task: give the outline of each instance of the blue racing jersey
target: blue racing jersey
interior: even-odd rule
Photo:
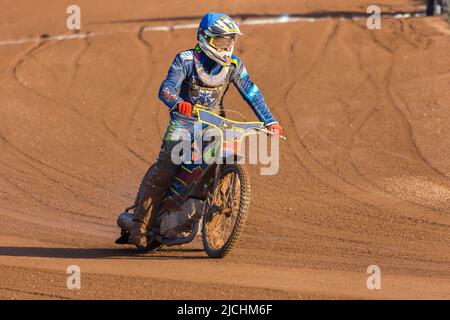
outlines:
[[[191,103],[192,105],[199,104],[203,107],[211,111],[218,113],[223,113],[223,98],[231,82],[234,84],[243,98],[249,105],[255,113],[259,120],[267,126],[278,122],[270,111],[259,89],[255,83],[251,81],[250,77],[243,63],[238,57],[233,55],[231,64],[226,70],[222,70],[223,67],[209,58],[198,48],[187,50],[177,54],[171,66],[165,79],[162,83],[159,92],[159,97],[169,108],[173,117],[178,118],[179,114],[176,110],[177,103],[184,101]],[[198,71],[203,68],[210,75],[224,74],[223,81],[212,86],[202,81]],[[199,68],[194,61],[194,54],[198,60],[203,67]]]

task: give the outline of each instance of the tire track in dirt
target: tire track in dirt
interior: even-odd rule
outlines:
[[[412,126],[405,113],[401,109],[398,104],[398,99],[396,94],[392,87],[392,76],[395,58],[394,53],[390,48],[381,43],[376,37],[374,33],[370,33],[375,42],[380,48],[384,50],[390,54],[390,61],[388,69],[386,73],[386,90],[389,94],[389,98],[391,102],[395,109],[395,114],[397,114],[397,118],[403,125],[406,128],[411,144],[419,158],[437,175],[446,179],[449,181],[450,177],[447,176],[442,172],[431,164],[422,153],[419,147],[418,147],[414,138],[414,134]],[[447,187],[450,187],[450,184],[447,183]],[[411,44],[407,40],[406,43]]]
[[[67,300],[71,298],[69,298],[64,296],[52,294],[48,294],[43,292],[29,291],[6,287],[0,287],[0,291],[4,291],[16,293],[20,293],[22,295],[31,295],[37,297],[43,297],[53,299],[58,298],[56,299],[60,299]]]
[[[19,172],[24,176],[32,176],[34,173],[40,176],[45,180],[47,180],[50,184],[53,183],[57,185],[63,189],[75,199],[89,204],[90,206],[98,208],[106,208],[106,206],[92,202],[90,199],[86,199],[81,197],[71,189],[72,185],[68,186],[66,184],[67,182],[56,179],[48,174],[43,170],[37,166],[25,160],[21,162],[33,169],[27,172],[24,171],[11,166],[11,165],[2,161],[0,162],[6,167],[8,167]],[[38,178],[38,176],[34,176],[33,178]]]
[[[95,203],[89,199],[86,199],[84,193],[80,193],[79,188],[76,188],[77,191],[73,190],[75,185],[80,183],[96,187],[100,190],[110,192],[115,192],[111,189],[103,185],[70,173],[66,170],[62,170],[50,164],[39,159],[10,142],[5,136],[0,134],[0,139],[16,153],[20,154],[23,163],[29,166],[51,183],[58,185],[69,195],[74,199],[73,204],[80,203],[89,204],[93,210],[106,210],[107,206],[100,203]],[[44,42],[40,42],[25,52],[22,58],[19,58],[12,68],[13,77],[20,85],[34,94],[56,105],[65,105],[64,101],[60,102],[36,91],[20,78],[19,74],[19,70],[27,59],[33,58],[35,53],[44,46]],[[91,217],[92,222],[92,215],[87,214],[67,208],[64,203],[59,204],[41,200],[39,196],[35,196],[10,180],[6,181],[32,200],[43,205],[43,206],[61,213],[70,214],[81,217]],[[69,83],[68,88],[75,78],[79,68],[79,62],[84,53],[86,52],[89,46],[89,40],[86,39],[86,47],[81,50],[79,54],[75,56],[75,71],[73,76]],[[85,118],[82,114],[72,109],[72,113],[78,116]],[[61,175],[70,177],[71,182],[67,182],[67,178],[61,179]],[[49,171],[42,168],[51,169],[51,172],[56,173],[53,178]],[[60,42],[54,42],[48,44],[47,48]],[[26,176],[30,176],[28,173]]]
[[[326,185],[336,191],[342,194],[350,200],[355,201],[361,205],[368,206],[376,210],[380,210],[380,205],[385,206],[387,205],[388,210],[393,210],[398,204],[398,202],[414,204],[419,209],[427,209],[428,219],[439,218],[436,214],[433,207],[427,206],[421,203],[414,203],[404,199],[402,199],[378,187],[376,187],[377,192],[367,193],[367,191],[354,183],[349,182],[345,177],[341,177],[336,175],[332,172],[313,156],[303,142],[299,135],[297,135],[301,148],[291,148],[295,155],[300,150],[304,150],[315,163],[317,165],[321,167],[321,170],[315,169],[308,171]],[[375,38],[374,41],[377,45],[393,53],[392,49],[386,46]],[[292,126],[296,127],[288,106],[286,110]],[[325,43],[327,48],[329,46],[331,35],[336,35],[336,32],[331,32]],[[296,157],[300,162],[304,163],[305,157],[297,154]],[[306,75],[309,75],[312,71],[314,67],[314,61],[311,66],[307,70]],[[286,102],[290,93],[295,85],[291,85],[290,89],[285,96]],[[370,79],[371,83],[377,88],[378,87],[375,83],[373,79]],[[342,183],[337,181],[342,181],[349,186],[345,187]],[[333,178],[327,174],[325,176],[325,172],[331,174]],[[357,171],[359,175],[364,176],[361,172]],[[358,191],[363,191],[364,195],[359,193]],[[387,203],[383,203],[383,199],[388,201]],[[300,79],[305,82],[305,78],[298,78]],[[356,191],[350,191],[353,187]],[[293,143],[292,137],[289,142]],[[391,203],[393,199],[398,200]],[[408,217],[411,215],[407,214],[404,216]],[[317,58],[312,60],[317,62]],[[337,31],[336,27],[332,30]],[[325,52],[321,51],[323,56]],[[289,106],[287,102],[284,105]],[[365,180],[371,180],[365,177]],[[320,175],[315,174],[320,172]],[[296,83],[301,80],[297,80]]]
[[[87,214],[70,210],[63,206],[57,206],[45,201],[38,197],[33,195],[33,193],[29,192],[21,187],[16,183],[11,181],[12,180],[3,176],[2,178],[19,191],[31,199],[44,206],[55,211],[57,211],[66,214],[73,214],[79,216],[89,217],[92,218],[92,215]]]
[[[43,46],[45,42],[40,42],[39,44],[33,47],[30,51],[26,53],[24,59],[20,59],[18,63],[13,67],[13,73],[16,80],[21,85],[28,90],[32,92],[36,95],[42,98],[47,100],[54,105],[57,106],[71,105],[70,101],[66,99],[59,101],[46,96],[28,86],[28,85],[18,78],[18,70],[25,60],[25,58],[30,57],[35,51]],[[87,118],[86,116],[74,108],[66,108],[71,114],[77,118],[83,119],[83,121],[79,121],[79,119],[75,122],[80,125],[85,126],[85,128],[93,129],[102,136],[102,132],[91,119]],[[67,87],[65,97],[67,93],[76,77],[79,71],[79,62],[82,57],[87,51],[90,45],[90,40],[85,39],[87,44],[85,48],[75,57],[75,71],[72,79],[69,83]],[[147,164],[149,163],[142,156],[138,154],[123,143],[116,143],[120,146],[124,147],[126,150],[131,151],[131,154],[137,159]],[[112,139],[107,137],[108,142],[114,142],[116,138],[115,134]],[[86,182],[91,184],[93,182],[79,178],[81,181]],[[97,184],[92,184],[98,187],[105,188],[105,186]],[[55,166],[51,168],[56,169]],[[58,43],[57,41],[52,44]],[[57,170],[60,171],[62,174],[62,170]]]
[[[357,166],[352,159],[351,155],[354,147],[356,137],[357,137],[366,124],[375,113],[379,111],[378,107],[373,107],[356,127],[353,131],[348,147],[347,158],[348,161],[357,175],[360,177],[378,192],[387,196],[393,196],[392,194],[386,193],[383,189],[368,178],[359,170]],[[359,49],[351,47],[345,40],[339,42],[342,46],[354,59],[357,63],[358,70],[363,74],[365,78],[372,86],[378,96],[382,96],[382,89],[372,77],[371,74],[366,71],[362,60],[361,53],[357,50]],[[351,26],[355,26],[358,31],[360,29],[367,34],[368,30],[362,27],[356,22],[353,20]],[[395,199],[403,200],[399,198],[394,196]]]
[[[385,218],[370,212],[369,208],[376,212],[381,209],[376,205],[379,200],[375,201],[366,199],[365,196],[357,195],[361,192],[367,195],[367,191],[356,184],[352,183],[343,177],[337,176],[326,167],[310,153],[297,131],[297,126],[289,110],[288,97],[297,82],[301,81],[305,82],[307,75],[308,77],[316,66],[318,60],[323,60],[323,57],[326,53],[325,48],[329,48],[332,39],[336,37],[338,29],[338,23],[332,23],[331,31],[324,35],[325,39],[319,47],[322,49],[315,50],[315,54],[311,64],[307,67],[303,75],[291,83],[286,92],[285,97],[286,112],[291,124],[289,127],[294,128],[297,135],[298,139],[294,139],[290,135],[289,144],[294,144],[297,146],[289,148],[304,170],[317,180],[318,183],[327,187],[341,195],[345,198],[362,206],[368,208],[364,211],[370,219],[385,221]],[[280,118],[283,119],[282,123],[286,123],[286,119],[282,113]],[[292,57],[287,59],[296,63],[296,58]],[[313,161],[314,165],[307,161],[305,161],[308,157]],[[298,150],[303,150],[307,155],[298,153]],[[324,175],[324,169],[328,173]],[[379,199],[379,195],[374,197]],[[299,65],[296,69],[300,69]],[[353,189],[357,191],[349,191]],[[330,178],[330,173],[333,178]]]
[[[132,125],[143,94],[145,91],[148,77],[144,79],[141,88],[136,95],[131,113],[127,116],[128,120],[126,120],[127,124],[125,127],[125,136],[123,137],[107,124],[106,115],[108,105],[123,94],[126,89],[137,80],[140,75],[136,75],[129,80],[123,87],[123,89],[114,93],[98,108],[98,112],[94,113],[94,120],[99,123],[105,134],[118,146],[120,151],[126,151],[133,155],[137,159],[146,166],[150,165],[149,161],[136,151],[129,145],[128,140]],[[139,41],[143,41],[142,34],[144,27],[141,27],[138,32],[138,36],[137,37]]]
[[[22,158],[28,159],[33,162],[38,164],[46,168],[68,177],[69,178],[90,186],[94,186],[95,187],[104,189],[108,191],[112,191],[104,188],[106,187],[97,183],[72,174],[67,171],[62,170],[29,154],[19,148],[7,140],[6,137],[0,134],[0,140],[7,144],[12,150]]]
[[[362,173],[355,164],[352,160],[351,154],[353,149],[356,137],[374,113],[374,112],[378,111],[377,108],[373,108],[367,115],[360,124],[358,124],[356,129],[352,135],[352,139],[348,148],[347,156],[348,160],[355,172],[380,194],[383,194],[408,203],[412,205],[432,210],[436,209],[434,207],[417,202],[414,202],[410,200],[400,198],[400,197],[392,193],[386,191],[372,181],[364,175]],[[361,59],[361,55],[354,51],[355,49],[350,48],[346,41],[340,41],[343,47],[354,57],[358,64],[358,68],[365,76],[365,77],[373,87],[376,92],[378,92],[377,96],[382,96],[383,90],[374,80],[369,73],[365,72],[364,64]],[[370,32],[366,29],[358,26],[354,21],[352,26],[356,26],[358,30],[359,29],[363,30],[365,33]],[[377,39],[375,43],[381,44]],[[385,46],[380,47],[384,48]]]
[[[130,119],[128,123],[127,136],[128,137],[130,133],[133,122],[136,116],[137,110],[142,99],[148,89],[148,83],[150,80],[149,72],[152,70],[152,64],[148,61],[151,61],[151,57],[153,53],[154,49],[151,43],[144,39],[143,33],[146,27],[145,25],[140,27],[138,32],[137,37],[140,43],[143,47],[145,53],[146,59],[144,59],[146,67],[146,73],[145,71],[146,76],[144,77],[142,86],[140,90],[137,95],[136,102],[133,107]],[[158,121],[154,121],[154,122],[158,129],[157,129],[160,135],[160,127]],[[158,112],[160,108],[157,108],[156,112]],[[158,114],[154,117],[157,118]]]
[[[296,125],[291,113],[290,113],[288,101],[291,93],[296,84],[301,81],[305,81],[311,73],[313,69],[317,66],[318,61],[322,60],[322,57],[326,54],[326,50],[329,46],[331,41],[336,37],[338,30],[339,26],[339,22],[332,21],[331,26],[331,32],[325,35],[325,39],[322,45],[319,46],[320,49],[317,49],[315,54],[310,65],[306,69],[304,73],[298,78],[289,85],[284,96],[287,114],[291,124],[297,130],[295,130],[297,138],[295,141],[300,144],[302,149],[308,153],[312,160],[316,162],[320,166],[324,169],[328,171],[329,169],[325,167],[309,152],[308,148],[304,145],[302,137],[298,134]],[[342,179],[346,183],[350,185],[360,191],[366,192],[366,190],[355,184],[353,184],[349,181],[345,180],[345,178],[336,176],[338,179]],[[327,183],[327,179],[320,179],[320,177],[316,177],[318,178],[329,187],[338,192],[341,193],[340,190]],[[297,158],[301,164],[302,162],[302,156],[298,155],[296,151],[300,149],[295,147],[290,149],[293,150]],[[311,170],[307,169],[311,175],[315,175]],[[294,140],[289,139],[289,143],[293,143]],[[295,62],[294,56],[290,60]],[[298,65],[297,68],[301,68]],[[329,172],[334,175],[331,171]]]

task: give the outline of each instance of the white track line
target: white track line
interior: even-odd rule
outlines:
[[[63,35],[59,35],[44,37],[36,37],[24,38],[12,40],[2,40],[0,41],[0,45],[14,45],[26,43],[30,42],[45,41],[61,41],[65,40],[82,39],[100,34],[88,33],[75,33],[77,34]]]
[[[67,35],[68,34],[57,35],[45,37],[33,37],[5,40],[0,40],[0,46],[12,45],[16,45],[33,42],[46,41],[62,41],[89,38],[110,35],[116,33],[130,33],[137,32],[134,30],[121,30],[123,31],[109,32],[87,32],[71,34]],[[274,18],[263,18],[247,19],[241,22],[240,25],[264,25],[281,24],[299,22],[313,22],[321,20],[330,19],[330,17],[321,17],[317,18],[307,17],[290,17],[289,14]],[[190,23],[188,24],[179,24],[171,26],[147,26],[142,29],[143,32],[167,32],[184,29],[194,29],[198,28],[198,23]],[[386,18],[401,19],[424,16],[425,14],[418,13],[412,14],[406,13],[404,14],[388,14],[382,15]],[[361,20],[367,17],[354,17],[349,19],[356,20]],[[340,18],[344,20],[348,18]]]

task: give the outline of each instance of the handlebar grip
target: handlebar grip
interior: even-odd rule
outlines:
[[[260,131],[269,135],[273,135],[271,136],[275,135],[275,133],[265,128],[261,128]],[[279,137],[283,140],[287,140],[287,137],[282,135],[279,135]]]

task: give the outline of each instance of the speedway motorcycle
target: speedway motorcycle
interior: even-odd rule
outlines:
[[[148,241],[148,246],[145,251],[153,251],[162,246],[173,246],[189,243],[201,232],[204,249],[210,258],[222,258],[229,254],[235,245],[246,221],[250,200],[250,187],[249,176],[245,167],[238,163],[240,159],[238,151],[245,136],[262,133],[273,134],[265,128],[262,122],[240,122],[227,119],[196,106],[194,109],[195,119],[205,127],[217,130],[219,138],[211,142],[205,150],[202,161],[189,161],[180,165],[167,193],[161,203],[157,214],[147,233]],[[119,244],[127,244],[130,232],[134,224],[132,210],[136,208],[138,201],[139,193],[134,204],[118,216],[117,224],[121,229],[121,237],[115,241]],[[223,161],[210,161],[219,158]]]

